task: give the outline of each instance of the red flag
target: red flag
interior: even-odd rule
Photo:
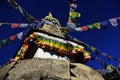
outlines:
[[[87,26],[83,26],[81,27],[83,31],[89,30],[88,29],[88,27]]]
[[[16,37],[16,36],[17,35],[14,35],[8,38],[12,41],[14,41]]]
[[[69,5],[76,1],[77,0],[69,0],[68,3]]]
[[[112,56],[109,55],[107,56],[108,60],[111,60]]]
[[[120,15],[117,19],[120,21]]]
[[[17,23],[12,23],[11,26],[11,28],[18,28],[19,26],[19,24]]]

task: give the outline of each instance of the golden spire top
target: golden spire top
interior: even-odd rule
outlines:
[[[48,15],[49,17],[53,17],[50,11]]]

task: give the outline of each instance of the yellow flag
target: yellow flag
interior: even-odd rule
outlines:
[[[80,13],[71,11],[70,10],[69,15],[73,18],[80,17]]]
[[[95,23],[92,25],[98,29],[100,29],[100,22],[96,23]]]
[[[95,48],[91,46],[90,48],[92,52],[95,52],[96,48]]]

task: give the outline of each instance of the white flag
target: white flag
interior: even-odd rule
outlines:
[[[69,22],[68,21],[67,26],[74,29],[77,28],[76,24],[72,23],[73,22]]]
[[[76,31],[78,31],[82,32],[84,30],[80,27],[75,28]]]
[[[70,4],[70,11],[75,11],[76,7],[77,9],[77,4]]]
[[[111,24],[111,25],[115,27],[119,25],[118,24],[117,18],[111,18],[113,19],[109,19],[109,21]]]
[[[21,40],[23,36],[23,32],[21,32],[17,34],[18,39],[20,39]]]
[[[27,23],[23,23],[19,25],[19,28],[23,27],[21,28],[25,28],[29,25]]]
[[[2,26],[2,23],[0,23],[0,26]]]

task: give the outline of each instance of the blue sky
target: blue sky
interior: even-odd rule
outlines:
[[[120,16],[120,0],[83,0],[79,0],[76,2],[78,5],[76,11],[81,13],[81,17],[77,20],[80,24],[80,26],[91,24],[97,22],[106,20],[112,18]],[[84,42],[90,45],[95,47],[99,50],[103,52],[105,52],[113,56],[118,57],[120,58],[119,53],[120,55],[120,48],[119,50],[120,44],[120,36],[119,38],[120,30],[120,25],[116,27],[114,27],[109,24],[108,29],[109,30],[99,30],[95,29],[83,32],[76,32],[71,33],[71,35]],[[60,20],[62,26],[65,26],[67,22],[68,16],[69,8],[67,4],[68,0],[30,0],[16,0],[24,9],[30,13],[39,20],[47,15],[50,10],[54,17]],[[15,10],[13,9],[7,1],[8,0],[0,0],[0,22],[8,22],[12,23],[16,22],[21,23],[26,22],[24,18]],[[2,64],[15,54],[18,49],[20,46],[21,41],[20,40],[16,40],[14,44],[10,42],[9,42],[7,46],[2,46],[4,47],[0,48],[0,64]],[[9,36],[17,33],[23,30],[21,29],[10,29],[9,27],[5,26],[4,27],[0,27],[0,40]],[[87,64],[90,66],[99,68],[99,61],[92,61],[90,60]],[[107,63],[119,64],[117,62],[113,61]],[[109,60],[104,59],[107,61]]]

